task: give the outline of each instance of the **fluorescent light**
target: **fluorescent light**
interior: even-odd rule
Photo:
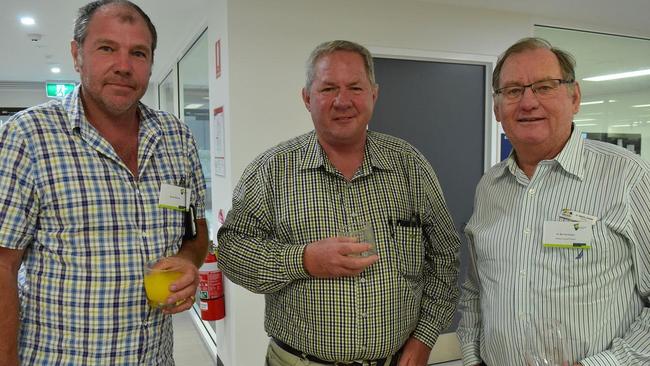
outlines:
[[[61,72],[61,71],[60,67],[52,67],[51,66],[50,71],[53,73],[57,74]]]
[[[584,78],[581,80],[588,81],[602,81],[613,80],[632,77],[637,77],[641,76],[650,75],[650,69],[645,69],[643,70],[639,70],[635,71],[603,75],[599,76]]]
[[[598,124],[588,123],[584,123],[586,124],[576,124],[577,127],[595,126],[598,126]]]
[[[631,127],[631,125],[629,124],[621,124],[619,125],[612,125],[608,127],[613,128],[618,128],[627,127]]]
[[[203,104],[199,104],[195,103],[193,104],[189,104],[185,106],[185,109],[197,109],[203,106]]]
[[[641,104],[639,105],[634,105],[631,107],[635,108],[639,108],[650,107],[650,104]]]
[[[605,102],[601,100],[599,101],[582,102],[581,101],[580,105],[587,105],[602,104]]]
[[[35,24],[35,22],[34,18],[30,17],[22,17],[21,16],[20,21],[23,25],[30,26]]]
[[[595,119],[590,118],[586,118],[584,119],[574,119],[573,122],[581,122],[594,121]]]

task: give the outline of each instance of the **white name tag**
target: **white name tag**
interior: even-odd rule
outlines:
[[[159,198],[159,207],[182,211],[187,211],[186,199],[187,189],[183,187],[162,183],[161,186]]]
[[[583,222],[594,223],[599,219],[595,216],[586,214],[575,211],[568,209],[562,209],[562,210],[559,216],[565,219],[576,222]]]
[[[593,236],[592,231],[592,222],[575,222],[553,221],[545,221],[543,228],[543,246],[546,247],[567,248],[578,249],[590,249]]]

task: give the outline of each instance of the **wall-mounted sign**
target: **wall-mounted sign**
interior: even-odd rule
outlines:
[[[213,143],[214,143],[214,153],[215,175],[225,177],[226,172],[225,165],[225,125],[224,112],[223,105],[219,107],[214,109],[213,112],[214,134],[215,139]]]
[[[218,79],[221,75],[221,65],[222,67],[221,60],[221,46],[220,39],[218,39],[215,44],[215,60],[216,78]]]
[[[65,96],[73,91],[76,85],[75,83],[66,83],[46,82],[46,93],[47,97],[56,98],[61,98]]]

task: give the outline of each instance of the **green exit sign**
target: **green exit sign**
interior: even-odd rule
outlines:
[[[72,92],[76,86],[75,83],[62,83],[46,82],[46,91],[47,97],[61,98]]]

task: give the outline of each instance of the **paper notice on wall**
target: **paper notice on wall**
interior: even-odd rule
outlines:
[[[213,112],[214,134],[215,138],[214,145],[214,155],[215,174],[219,176],[225,177],[225,122],[223,106],[215,108]]]

